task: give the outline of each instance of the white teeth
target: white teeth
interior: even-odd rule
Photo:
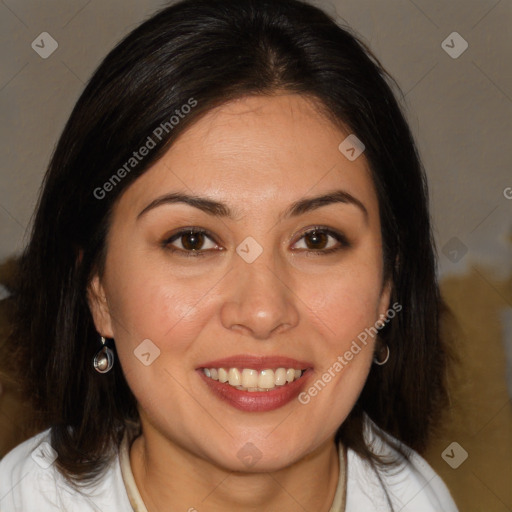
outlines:
[[[277,386],[283,386],[296,380],[302,376],[304,370],[291,368],[287,369],[282,367],[275,369],[266,369],[259,372],[256,370],[248,368],[241,369],[235,368],[204,368],[203,371],[206,376],[214,380],[217,380],[222,383],[226,383],[240,390],[252,392],[261,391],[267,391]]]
[[[284,368],[278,368],[275,372],[274,377],[275,375],[275,384],[276,386],[280,386],[286,384],[287,380],[286,379],[286,369]]]
[[[266,370],[264,370],[260,372],[258,379],[258,387],[266,389],[270,389],[275,387],[275,384],[274,371],[270,369]]]
[[[242,386],[245,388],[254,388],[258,387],[258,373],[256,370],[250,369],[243,369],[242,374]]]
[[[240,371],[236,368],[230,368],[228,373],[229,379],[229,383],[230,385],[235,387],[241,385],[241,376]]]
[[[219,382],[223,383],[228,382],[229,378],[228,373],[224,368],[219,368],[218,371],[218,376]]]

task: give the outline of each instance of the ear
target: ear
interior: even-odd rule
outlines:
[[[87,289],[87,299],[97,332],[102,336],[106,338],[114,338],[112,326],[112,319],[109,306],[103,285],[98,275],[95,275],[90,282]]]
[[[391,276],[383,285],[379,302],[378,310],[378,314],[379,318],[386,318],[388,314],[386,314],[390,307],[391,296],[393,285]]]

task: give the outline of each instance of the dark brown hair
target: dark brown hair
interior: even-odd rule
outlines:
[[[378,335],[391,349],[390,361],[382,367],[374,366],[356,406],[337,433],[339,440],[371,461],[377,460],[362,439],[364,412],[385,431],[412,448],[422,451],[446,397],[445,375],[448,350],[439,333],[440,298],[437,282],[425,177],[414,142],[384,69],[357,38],[317,8],[296,0],[185,0],[164,9],[137,28],[110,52],[94,74],[77,103],[63,131],[46,173],[29,243],[21,259],[20,281],[16,296],[17,314],[12,343],[19,347],[18,358],[28,394],[33,399],[41,428],[52,427],[52,444],[58,454],[58,466],[67,477],[83,482],[99,474],[128,426],[138,421],[136,403],[118,363],[110,373],[102,376],[93,370],[92,359],[100,344],[86,299],[86,288],[94,272],[102,272],[111,210],[123,191],[160,158],[180,133],[210,110],[230,100],[249,95],[271,95],[283,90],[313,98],[334,121],[348,127],[364,144],[378,196],[382,228],[385,275],[394,283],[391,303],[398,302],[404,308]],[[153,150],[103,194],[97,193],[164,122],[168,128]],[[169,122],[192,98],[197,104],[171,128]]]

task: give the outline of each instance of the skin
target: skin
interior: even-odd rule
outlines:
[[[255,511],[329,510],[340,473],[334,435],[356,402],[371,368],[375,340],[371,340],[327,386],[305,406],[295,399],[279,409],[266,412],[241,412],[215,397],[195,370],[204,362],[238,354],[287,356],[312,363],[313,371],[308,387],[338,359],[365,328],[372,326],[388,310],[391,284],[383,282],[382,245],[377,197],[364,154],[351,163],[337,148],[348,134],[320,114],[313,101],[299,95],[283,93],[272,96],[251,96],[218,107],[187,129],[160,160],[125,191],[114,208],[104,274],[91,280],[89,300],[98,333],[115,340],[120,362],[139,405],[143,434],[133,443],[129,457],[137,485],[150,512],[172,510]],[[184,203],[163,204],[137,217],[153,200],[173,191],[194,194],[225,203],[235,214],[233,218],[218,218]],[[332,203],[294,217],[279,216],[298,199],[322,195],[341,188],[362,202],[368,214],[352,203]],[[204,238],[203,256],[187,257],[183,248],[190,239],[179,238],[172,243],[175,253],[161,243],[182,228],[194,226],[209,230],[216,239]],[[236,247],[250,235],[264,250],[254,262],[248,263],[236,253]],[[303,234],[318,224],[345,235],[351,246],[346,247],[330,236],[318,242]],[[150,339],[161,352],[152,364],[145,367],[133,353],[144,339]],[[249,441],[261,452],[261,459],[249,469],[236,454]],[[333,246],[341,249],[332,253],[314,254]]]

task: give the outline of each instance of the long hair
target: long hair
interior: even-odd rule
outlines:
[[[438,319],[442,305],[436,279],[435,254],[431,232],[426,181],[413,138],[392,90],[392,81],[378,61],[356,37],[316,7],[297,0],[185,0],[165,8],[135,29],[107,55],[88,83],[65,126],[46,173],[28,245],[22,256],[12,344],[18,347],[17,358],[28,395],[32,398],[41,427],[52,427],[52,444],[59,455],[57,462],[63,474],[76,481],[85,481],[99,474],[120,441],[128,425],[138,422],[136,401],[118,364],[107,376],[95,373],[91,362],[99,343],[85,293],[93,272],[102,272],[105,259],[105,242],[113,207],[123,191],[163,155],[180,133],[206,113],[228,101],[250,95],[272,95],[281,90],[314,98],[333,122],[350,129],[363,142],[378,197],[382,231],[385,277],[393,280],[392,303],[397,302],[404,308],[379,334],[392,350],[388,365],[373,368],[355,408],[337,432],[337,438],[371,461],[375,458],[362,439],[365,413],[380,427],[410,447],[422,451],[446,397],[447,346],[440,335]],[[151,136],[152,150],[142,159],[134,159],[134,151],[147,144]]]

